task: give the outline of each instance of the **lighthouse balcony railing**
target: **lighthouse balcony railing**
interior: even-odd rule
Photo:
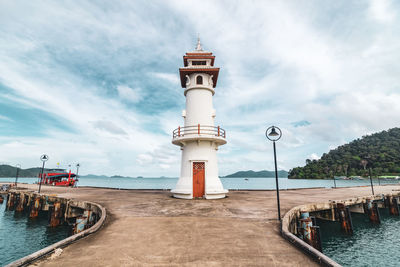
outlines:
[[[179,127],[173,131],[173,139],[182,137],[190,135],[209,135],[224,138],[226,138],[226,131],[218,126],[210,126],[202,125],[198,124],[198,125],[182,127]]]

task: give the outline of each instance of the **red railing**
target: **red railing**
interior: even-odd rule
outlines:
[[[184,137],[182,136],[193,135],[200,135],[202,134],[207,135],[211,135],[226,138],[226,133],[224,129],[220,128],[220,126],[208,126],[197,124],[199,125],[193,126],[179,127],[173,131],[173,138]]]

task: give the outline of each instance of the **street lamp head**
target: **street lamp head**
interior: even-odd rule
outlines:
[[[16,164],[17,169],[18,168],[21,168],[21,165],[20,164]]]
[[[267,135],[271,137],[274,136],[279,136],[279,135],[276,131],[275,127],[273,125],[272,128],[269,134]]]
[[[43,163],[44,162],[48,160],[49,159],[48,155],[44,154],[40,157],[40,159]]]
[[[281,138],[282,134],[282,133],[279,127],[275,126],[270,126],[266,131],[266,137],[271,141],[277,141]]]

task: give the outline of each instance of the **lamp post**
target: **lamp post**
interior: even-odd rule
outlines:
[[[277,202],[278,212],[278,220],[281,221],[280,206],[279,191],[278,172],[277,167],[276,150],[276,146],[275,142],[279,140],[281,138],[282,134],[281,130],[278,127],[274,126],[270,126],[266,131],[266,135],[267,139],[273,142],[274,158],[275,171],[276,185]],[[278,129],[278,133],[277,131]]]
[[[74,184],[74,187],[77,187],[78,175],[80,164],[81,163],[77,163],[76,166],[77,169],[76,174],[76,180]]]
[[[372,176],[371,167],[369,167],[369,174],[371,186],[372,193],[374,196],[374,189],[372,180]]]
[[[337,188],[336,183],[335,176],[337,171],[337,167],[335,165],[334,169],[333,174],[334,188],[336,189]]]
[[[19,169],[20,171],[21,165],[19,164],[17,164],[16,167],[17,168],[16,173],[15,187],[17,187],[17,183],[19,174]]]
[[[80,165],[80,163],[77,163],[76,166],[77,169],[76,174],[76,178],[78,178],[78,174]]]
[[[369,175],[371,187],[372,193],[374,196],[374,191],[372,179],[371,167],[369,167]],[[368,163],[368,161],[364,159],[362,160],[361,161],[361,165],[363,166],[364,170],[365,171],[366,171],[366,167]],[[370,158],[369,156],[368,158]]]
[[[39,186],[38,194],[39,193],[40,195],[41,186],[43,178],[44,169],[45,163],[49,158],[48,155],[44,154],[40,157],[40,159],[43,163],[41,171]]]

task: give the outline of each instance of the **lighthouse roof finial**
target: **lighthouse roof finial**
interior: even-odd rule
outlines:
[[[201,44],[199,35],[198,34],[197,46],[196,47],[196,51],[203,51]]]

